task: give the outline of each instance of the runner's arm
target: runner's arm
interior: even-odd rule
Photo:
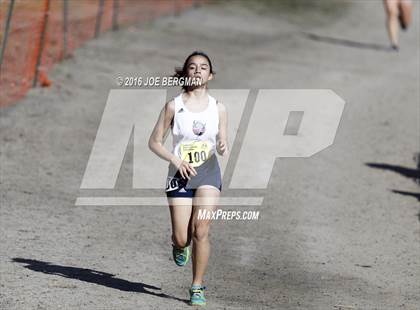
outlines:
[[[163,144],[168,134],[171,124],[173,118],[175,113],[175,105],[173,99],[165,104],[161,111],[158,119],[152,132],[148,143],[149,149],[161,158],[172,163],[175,159],[175,155],[166,149]]]
[[[196,170],[187,162],[182,160],[176,156],[166,149],[163,145],[165,141],[172,121],[174,117],[175,111],[175,104],[173,100],[166,104],[164,108],[162,109],[157,122],[155,126],[149,139],[149,149],[159,156],[161,158],[173,164],[179,170],[182,177],[190,180],[190,174],[197,175]]]
[[[219,118],[219,132],[217,136],[217,150],[220,155],[226,155],[229,151],[228,143],[227,138],[227,111],[225,106],[219,101],[217,105],[218,106]]]

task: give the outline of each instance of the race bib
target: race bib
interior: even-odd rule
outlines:
[[[204,163],[209,157],[211,149],[211,144],[207,141],[190,141],[188,142],[184,142],[180,144],[180,153],[181,159],[189,163],[192,167],[197,167]]]
[[[172,177],[168,177],[166,183],[166,187],[165,191],[168,192],[176,190],[180,187],[179,180],[178,178]]]

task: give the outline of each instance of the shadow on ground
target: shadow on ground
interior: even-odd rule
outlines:
[[[353,48],[366,49],[381,51],[385,51],[388,52],[393,51],[390,47],[390,46],[380,44],[372,43],[367,43],[361,42],[345,39],[319,35],[311,33],[303,32],[302,31],[302,35],[306,38],[314,41],[326,43],[336,45],[351,47]]]
[[[415,153],[414,159],[417,163],[417,169],[409,168],[401,166],[394,165],[382,163],[366,163],[367,166],[371,168],[386,170],[392,171],[399,174],[403,176],[411,179],[418,184],[420,184],[420,155]],[[406,196],[410,196],[416,198],[420,202],[420,193],[404,191],[393,189],[391,191],[398,194]],[[420,211],[417,215],[420,222]]]
[[[161,290],[161,288],[151,285],[138,282],[131,282],[123,279],[117,278],[112,274],[90,269],[57,265],[42,261],[22,258],[12,258],[13,262],[26,264],[25,268],[39,272],[61,276],[67,278],[75,279],[86,282],[93,283],[115,289],[124,291],[142,293],[164,298],[172,299],[183,302],[188,303],[188,300],[178,298],[162,293],[158,293],[148,290]]]
[[[401,166],[394,165],[382,163],[366,163],[366,165],[372,168],[373,168],[392,171],[411,179],[416,182],[420,182],[420,170],[418,169],[409,168]]]

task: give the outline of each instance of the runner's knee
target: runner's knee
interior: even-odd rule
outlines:
[[[205,240],[208,238],[209,230],[209,225],[207,224],[196,224],[195,228],[193,232],[193,236],[194,240],[201,241]]]
[[[397,18],[398,18],[399,14],[399,12],[398,8],[394,7],[390,8],[387,9],[388,18],[392,19]]]

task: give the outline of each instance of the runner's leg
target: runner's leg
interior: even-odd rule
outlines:
[[[398,6],[398,0],[384,0],[385,11],[387,16],[386,19],[386,25],[390,40],[393,47],[398,47],[398,27],[399,29],[398,20],[399,11]]]
[[[184,198],[178,197],[176,198],[168,198],[169,207],[170,209],[172,228],[172,240],[174,245],[178,248],[182,248],[188,246],[191,240],[190,229],[191,224],[192,202],[192,198]]]
[[[401,0],[400,3],[400,7],[399,5],[400,10],[401,18],[400,16],[403,25],[403,29],[407,29],[407,27],[411,24],[412,16],[412,1],[410,0]]]
[[[192,256],[193,268],[193,276],[192,285],[200,285],[203,283],[203,279],[208,263],[210,252],[209,231],[211,219],[198,219],[198,213],[199,209],[210,211],[214,211],[216,208],[220,194],[219,190],[212,186],[200,186],[197,190],[193,202],[194,207],[193,212],[192,232],[193,242],[193,252]]]

